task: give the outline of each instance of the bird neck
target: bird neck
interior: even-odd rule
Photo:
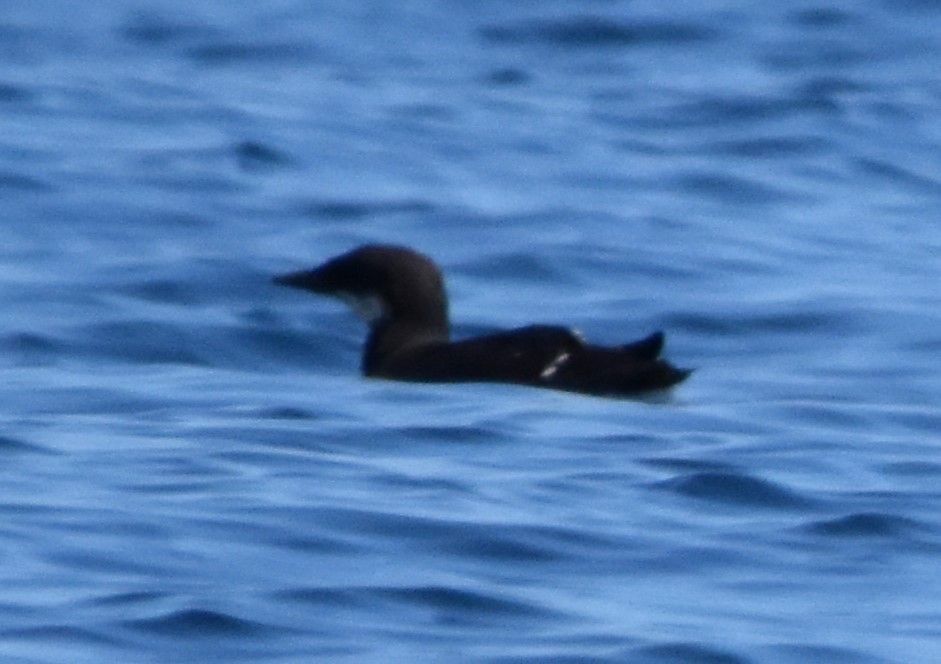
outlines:
[[[362,362],[363,373],[368,376],[381,375],[383,361],[405,350],[432,343],[449,341],[449,327],[446,319],[438,320],[383,319],[372,326],[367,341]]]

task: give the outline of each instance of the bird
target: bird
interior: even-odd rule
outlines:
[[[666,335],[660,330],[624,345],[604,346],[589,344],[575,329],[566,326],[537,324],[460,340],[451,340],[448,299],[441,270],[431,258],[408,247],[383,244],[367,244],[332,258],[315,268],[287,273],[273,278],[276,284],[338,298],[348,303],[368,324],[369,331],[361,363],[362,373],[368,377],[417,382],[442,383],[473,382],[505,383],[609,397],[629,397],[670,388],[685,380],[693,371],[677,367],[661,357]]]

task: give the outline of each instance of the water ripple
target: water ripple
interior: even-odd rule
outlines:
[[[727,651],[692,643],[672,643],[645,647],[634,652],[638,662],[654,664],[750,664],[755,660]]]
[[[12,192],[32,192],[41,193],[53,191],[56,188],[48,182],[37,177],[22,174],[22,173],[0,171],[0,190],[8,190]]]
[[[816,522],[806,527],[812,533],[826,536],[846,538],[863,537],[906,537],[923,530],[923,525],[912,519],[889,514],[868,512],[852,514],[845,516]]]
[[[256,638],[270,633],[272,628],[259,622],[238,618],[227,613],[202,609],[185,609],[150,618],[126,621],[125,625],[137,630],[168,636],[207,639],[222,637],[233,637]]]
[[[120,33],[129,40],[145,46],[155,46],[192,41],[198,39],[206,39],[219,35],[218,29],[177,16],[171,17],[167,15],[152,13],[141,13],[126,21]]]
[[[776,483],[741,473],[715,472],[702,472],[679,476],[661,483],[660,487],[681,495],[735,506],[785,510],[806,508],[815,505],[814,501]]]
[[[681,173],[674,177],[677,187],[695,194],[733,204],[765,204],[802,197],[806,199],[806,194],[799,195],[780,186],[774,186],[741,176],[711,172]]]
[[[23,86],[7,83],[0,83],[0,103],[17,103],[32,100],[35,96],[33,92],[30,88]]]
[[[281,64],[290,65],[299,62],[317,60],[321,51],[310,44],[287,41],[281,42],[213,40],[187,49],[188,55],[194,60],[201,64],[219,66],[234,66],[248,64],[276,65]]]
[[[337,220],[354,220],[377,216],[404,214],[429,214],[436,208],[431,202],[418,199],[363,200],[322,199],[303,203],[299,206],[303,214],[318,218]]]
[[[380,598],[389,599],[407,605],[429,608],[449,616],[449,621],[472,622],[497,622],[508,618],[519,619],[562,617],[558,614],[532,603],[526,603],[493,594],[488,594],[456,588],[437,586],[394,588],[379,588],[371,590],[370,594]]]
[[[0,435],[0,455],[5,454],[27,453],[56,454],[55,451],[43,446],[34,444],[14,437]]]
[[[542,43],[563,47],[584,48],[615,47],[651,44],[679,44],[702,41],[714,38],[716,34],[714,30],[699,24],[678,22],[630,22],[598,16],[578,16],[555,20],[533,21],[525,23],[505,25],[492,25],[480,28],[480,33],[486,40],[496,43]]]
[[[233,148],[237,162],[242,169],[251,172],[262,172],[275,170],[279,167],[293,166],[297,163],[290,154],[272,145],[257,141],[247,140],[237,143]]]

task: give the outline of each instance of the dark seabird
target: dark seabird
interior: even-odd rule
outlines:
[[[340,298],[348,302],[368,322],[370,329],[362,361],[362,371],[366,376],[418,382],[494,382],[518,384],[604,396],[631,396],[650,391],[666,389],[684,380],[692,372],[675,367],[660,357],[665,338],[661,331],[625,345],[606,347],[590,345],[575,330],[562,326],[537,325],[451,342],[447,298],[440,268],[429,258],[404,246],[366,245],[332,259],[314,269],[295,272],[275,278],[275,283]]]

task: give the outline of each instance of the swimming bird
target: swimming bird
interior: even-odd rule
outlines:
[[[366,376],[397,380],[427,382],[488,382],[509,383],[604,396],[627,396],[669,388],[684,380],[692,371],[676,367],[660,357],[665,337],[660,330],[629,344],[607,347],[588,344],[577,331],[567,327],[551,325],[534,325],[457,341],[451,341],[448,302],[441,270],[430,258],[407,247],[374,244],[363,246],[333,258],[313,269],[299,271],[275,277],[277,284],[337,297],[351,305],[370,326],[361,367]]]

